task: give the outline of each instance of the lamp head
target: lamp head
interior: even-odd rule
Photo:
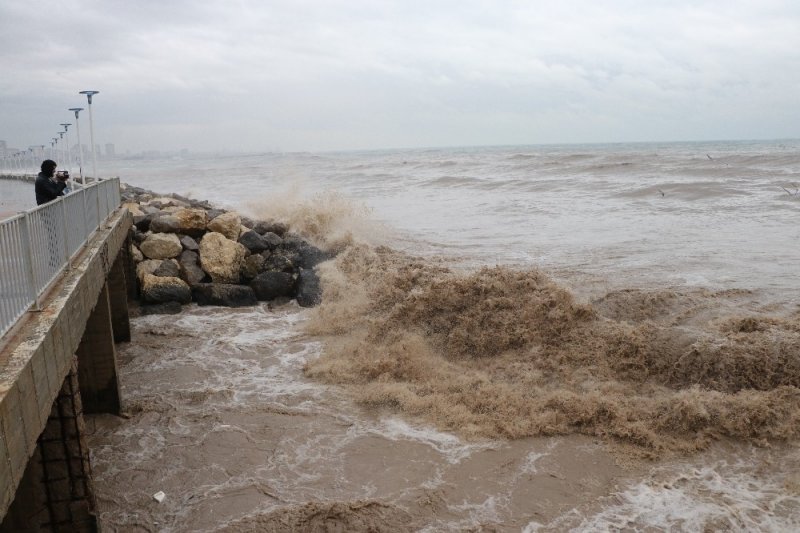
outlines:
[[[87,96],[88,104],[91,105],[92,101],[92,96],[99,93],[99,91],[91,90],[86,90],[84,91],[80,91],[79,94],[84,94]]]

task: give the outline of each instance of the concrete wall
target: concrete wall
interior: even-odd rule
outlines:
[[[73,519],[84,515],[82,509],[94,510],[90,489],[75,489],[88,474],[76,467],[78,458],[67,455],[73,462],[73,476],[67,484],[51,478],[59,489],[48,488],[46,466],[50,463],[53,444],[44,444],[53,423],[54,408],[59,414],[62,433],[67,437],[70,415],[75,421],[74,428],[78,433],[82,420],[81,400],[75,386],[68,395],[73,406],[72,415],[62,410],[65,387],[77,381],[91,399],[93,410],[117,412],[119,408],[119,390],[117,382],[113,324],[119,324],[121,338],[130,337],[123,329],[127,321],[125,294],[125,264],[115,265],[121,249],[126,258],[128,236],[132,221],[129,212],[118,210],[95,234],[88,245],[75,260],[73,267],[43,300],[43,311],[28,314],[2,339],[0,347],[0,516],[5,516],[24,477],[23,492],[37,491],[45,496],[50,514],[54,513],[52,505],[58,500],[77,502],[83,498],[87,503],[75,503]],[[17,503],[9,521],[30,513],[36,514],[35,497],[25,498],[33,504],[20,510]],[[50,523],[57,531],[58,517],[49,516]],[[54,493],[69,487],[67,495]],[[36,455],[41,459],[37,462],[29,460]],[[112,309],[116,309],[116,318],[112,318]],[[74,367],[76,352],[80,358]]]

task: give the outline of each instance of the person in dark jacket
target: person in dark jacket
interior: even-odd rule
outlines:
[[[66,187],[66,182],[68,176],[61,176],[56,174],[57,162],[48,159],[42,162],[41,167],[41,171],[38,175],[35,182],[35,191],[37,206],[54,200],[59,196],[63,196],[63,192]]]

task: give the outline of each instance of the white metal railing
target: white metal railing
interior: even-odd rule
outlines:
[[[87,185],[53,201],[0,221],[0,338],[4,335],[27,310],[39,307],[39,298],[56,278],[69,266],[71,260],[86,244],[90,237],[121,203],[119,177]]]

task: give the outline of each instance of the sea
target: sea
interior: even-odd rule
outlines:
[[[180,315],[134,317],[132,342],[118,349],[125,417],[93,416],[87,420],[101,524],[109,531],[795,531],[800,522],[800,310],[800,140],[432,148],[312,153],[226,154],[100,161],[99,172],[134,186],[204,200],[254,218],[281,219],[316,244],[340,254],[321,270],[327,305],[305,310],[290,301],[242,309],[186,307]]]

